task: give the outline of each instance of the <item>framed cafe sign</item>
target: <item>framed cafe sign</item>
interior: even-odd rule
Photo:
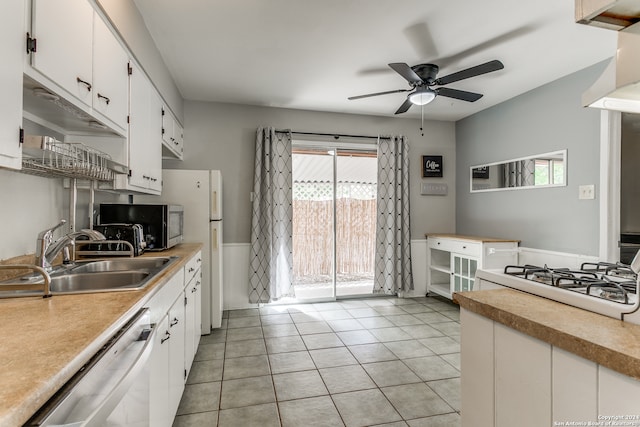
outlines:
[[[422,156],[422,177],[443,177],[443,156],[431,155]]]

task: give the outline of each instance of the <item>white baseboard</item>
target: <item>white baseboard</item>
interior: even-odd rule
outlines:
[[[254,308],[258,305],[248,302],[249,276],[250,243],[226,243],[222,244],[223,252],[223,310]],[[403,297],[420,297],[426,295],[426,285],[427,267],[426,263],[427,255],[427,239],[411,240],[413,282],[414,284],[414,291],[403,293]]]

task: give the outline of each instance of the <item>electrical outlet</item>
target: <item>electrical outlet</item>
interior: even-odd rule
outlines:
[[[590,200],[595,199],[595,185],[582,185],[580,186],[579,187],[579,199],[582,200]]]

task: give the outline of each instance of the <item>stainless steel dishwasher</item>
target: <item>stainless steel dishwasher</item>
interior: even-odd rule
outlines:
[[[129,320],[90,361],[27,422],[25,426],[71,427],[116,426],[149,426],[149,370],[147,362],[152,351],[154,329],[150,322],[149,310],[145,307]]]

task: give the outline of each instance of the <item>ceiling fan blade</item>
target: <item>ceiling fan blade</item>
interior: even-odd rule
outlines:
[[[414,104],[407,98],[403,104],[398,108],[394,114],[399,114],[404,113]]]
[[[399,74],[404,78],[410,83],[417,84],[422,84],[422,79],[405,63],[392,63],[387,65]]]
[[[526,25],[512,30],[468,48],[458,52],[450,56],[432,59],[436,63],[442,68],[452,65],[467,57],[472,56],[483,51],[489,50],[501,44],[509,42],[532,32],[537,28],[532,25]]]
[[[443,87],[444,88],[440,88],[434,89],[438,95],[470,102],[474,102],[478,100],[484,96],[481,94]]]
[[[439,78],[435,82],[435,84],[440,85],[445,85],[454,82],[473,77],[495,71],[505,68],[501,62],[497,60],[493,60],[483,64],[473,67]]]
[[[405,92],[412,90],[413,89],[400,89],[396,90],[381,92],[362,95],[349,97],[348,100],[354,100],[359,99],[376,96],[394,93]]]

